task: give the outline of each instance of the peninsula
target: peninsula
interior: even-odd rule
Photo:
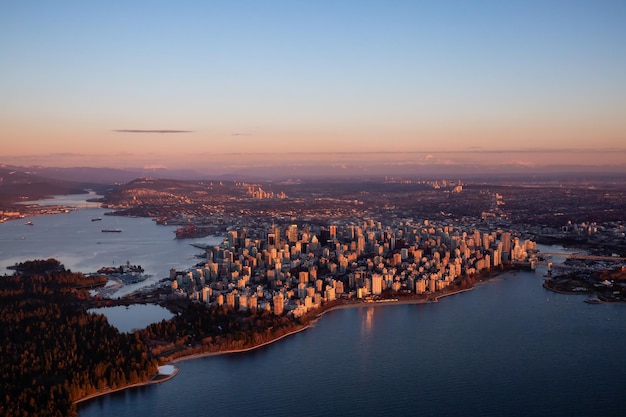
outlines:
[[[324,313],[336,308],[428,302],[472,288],[475,283],[514,268],[532,269],[536,265],[549,262],[549,255],[537,251],[537,242],[578,244],[601,258],[624,252],[626,227],[618,212],[609,209],[616,199],[602,200],[608,195],[624,198],[624,191],[589,190],[573,187],[566,194],[554,189],[539,193],[536,188],[467,184],[458,180],[417,181],[390,179],[378,183],[264,184],[233,182],[181,182],[143,178],[110,190],[101,201],[113,211],[109,215],[150,216],[159,224],[179,224],[183,229],[219,232],[224,238],[221,244],[202,247],[204,259],[185,271],[172,270],[160,287],[115,300],[96,295],[105,277],[70,273],[56,260],[25,262],[15,266],[16,273],[1,280],[2,328],[14,336],[1,357],[4,383],[1,388],[12,400],[0,404],[2,415],[18,415],[16,410],[36,410],[39,406],[64,415],[75,415],[75,402],[142,384],[158,381],[158,366],[198,355],[239,352],[258,347],[307,328]],[[103,316],[86,313],[91,306],[140,303],[160,303],[178,314],[173,319],[156,323],[131,334],[119,333]],[[550,212],[571,197],[597,199],[599,221],[573,213],[570,221]],[[600,260],[590,269],[604,269],[608,261]],[[183,239],[187,231],[176,236]]]

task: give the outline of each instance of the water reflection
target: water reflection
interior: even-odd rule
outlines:
[[[129,306],[121,306],[97,308],[88,310],[91,313],[102,314],[106,316],[109,323],[115,327],[121,332],[132,332],[138,329],[142,329],[153,323],[163,320],[168,320],[175,315],[165,308],[154,304],[137,304]]]
[[[368,339],[371,335],[373,324],[373,319],[375,308],[376,307],[367,307],[365,313],[365,317],[362,323],[361,330],[361,336],[364,337],[368,337]]]

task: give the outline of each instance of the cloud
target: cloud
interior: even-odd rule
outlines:
[[[153,130],[131,129],[115,129],[114,132],[123,133],[162,133],[160,134],[169,133],[190,133],[194,131],[182,130]]]

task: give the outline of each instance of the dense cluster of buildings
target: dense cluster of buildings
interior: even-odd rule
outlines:
[[[566,225],[562,226],[561,231],[563,236],[577,236],[594,237],[600,241],[612,241],[616,244],[622,242],[626,239],[626,222],[606,222],[600,224],[596,222],[587,222],[575,223],[568,221]]]
[[[73,210],[75,210],[75,208],[54,205],[50,206],[34,204],[17,204],[15,209],[11,210],[0,210],[0,224],[10,220],[16,220],[34,216],[58,214],[63,213],[68,213]],[[27,223],[31,226],[32,222]]]
[[[271,311],[278,316],[287,313],[298,317],[331,301],[341,298],[373,300],[385,292],[407,294],[433,294],[445,289],[457,278],[470,275],[509,262],[527,262],[536,250],[535,243],[528,240],[522,241],[507,231],[482,231],[475,228],[470,230],[447,224],[433,224],[427,220],[417,222],[403,221],[388,227],[371,219],[357,223],[332,225],[324,227],[289,225],[285,226],[267,225],[252,229],[230,230],[221,245],[206,248],[206,265],[186,272],[170,271],[172,294],[213,305],[225,305],[238,310],[259,309]]]
[[[287,199],[286,193],[282,192],[277,193],[264,191],[261,186],[249,185],[247,189],[246,195],[251,198],[259,200],[266,199]]]

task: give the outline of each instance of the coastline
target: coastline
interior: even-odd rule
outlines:
[[[336,310],[350,308],[375,307],[389,305],[402,305],[419,304],[436,303],[442,298],[473,290],[477,283],[470,287],[435,295],[431,298],[409,299],[399,299],[391,301],[377,301],[367,302],[359,300],[336,305],[330,307],[320,312],[307,324],[299,328],[261,344],[245,348],[213,352],[198,353],[189,355],[182,356],[166,362],[165,365],[170,364],[175,364],[179,362],[213,356],[242,353],[258,349],[279,341],[287,337],[311,328],[327,313]],[[76,404],[102,396],[132,388],[151,385],[167,381],[177,375],[179,369],[177,367],[175,372],[162,378],[158,378],[158,374],[151,379],[147,381],[95,393],[93,393],[74,402]],[[496,274],[478,282],[484,282],[501,274]]]
[[[198,353],[179,357],[165,363],[172,364],[184,361],[206,357],[247,352],[269,345],[289,336],[306,330],[312,327],[321,319],[323,315],[332,311],[349,308],[376,307],[389,305],[393,306],[398,305],[423,304],[439,302],[439,299],[449,296],[473,290],[474,286],[470,288],[461,289],[438,295],[430,299],[404,299],[382,302],[366,302],[362,301],[350,302],[333,306],[320,312],[312,321],[302,327],[294,330],[269,341],[253,346],[245,348],[213,352]]]
[[[137,387],[153,385],[154,384],[158,384],[169,380],[176,376],[180,369],[175,368],[174,372],[170,374],[166,375],[162,374],[157,374],[153,376],[150,380],[120,387],[113,389],[107,389],[97,392],[88,395],[73,402],[77,404],[86,401],[99,397]]]
[[[626,304],[626,301],[606,298],[602,293],[594,291],[573,291],[563,290],[551,287],[544,282],[542,285],[546,290],[559,294],[567,295],[580,296],[587,296],[587,300],[594,297],[602,303]]]

